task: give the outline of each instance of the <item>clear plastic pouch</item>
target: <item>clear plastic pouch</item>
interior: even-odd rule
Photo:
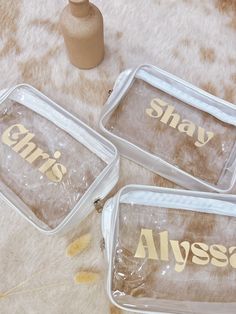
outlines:
[[[57,105],[41,93],[29,85],[19,85],[1,94],[0,103],[0,196],[5,199],[36,227],[47,234],[54,234],[84,219],[94,208],[94,202],[104,198],[111,190],[117,182],[119,175],[119,158],[115,146],[85,124],[62,108]]]
[[[102,227],[109,266],[108,279],[108,291],[111,301],[117,306],[125,310],[142,313],[205,314],[213,314],[220,313],[235,314],[236,308],[236,195],[219,194],[168,189],[155,187],[133,185],[125,187],[106,203],[103,210]]]
[[[236,177],[236,147],[235,143],[236,135],[236,110],[235,106],[211,95],[181,80],[170,74],[150,65],[143,65],[133,71],[128,70],[121,74],[116,83],[114,89],[103,110],[100,121],[100,127],[105,136],[115,144],[123,155],[172,181],[189,189],[206,191],[229,192],[234,185]]]

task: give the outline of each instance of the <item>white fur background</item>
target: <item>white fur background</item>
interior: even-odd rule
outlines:
[[[236,103],[236,0],[231,0],[112,0],[108,1],[94,0],[103,13],[105,22],[106,46],[106,58],[98,68],[88,71],[80,71],[69,64],[58,25],[59,15],[66,3],[66,0],[16,1],[0,0],[0,88],[5,88],[21,82],[30,83],[93,127],[97,128],[100,111],[117,76],[122,70],[147,62],[158,66],[231,102]],[[5,203],[0,202],[0,293],[7,291],[26,279],[32,278],[24,284],[24,292],[0,299],[0,314],[117,314],[121,312],[111,308],[105,291],[106,263],[99,246],[101,238],[99,214],[95,213],[88,217],[85,222],[63,237],[48,238],[36,231]],[[172,184],[126,160],[122,160],[121,174],[119,186],[129,183],[139,183],[171,186]],[[73,239],[87,231],[92,232],[93,238],[91,248],[76,258],[70,259],[65,256],[65,248]],[[85,286],[74,286],[73,275],[79,270],[93,270],[101,272],[103,279],[96,284]],[[36,290],[43,285],[44,289]]]

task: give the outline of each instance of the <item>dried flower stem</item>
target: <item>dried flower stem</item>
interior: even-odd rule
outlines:
[[[58,283],[47,285],[43,285],[43,286],[31,289],[27,289],[13,292],[9,292],[2,294],[0,294],[0,299],[2,298],[6,298],[15,295],[28,293],[32,293],[51,288],[66,286],[69,284],[65,282],[63,283]]]

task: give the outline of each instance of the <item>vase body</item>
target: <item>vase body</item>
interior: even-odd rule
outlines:
[[[88,69],[96,67],[97,65],[101,63],[104,57],[104,41],[103,18],[101,13],[97,7],[88,1],[70,0],[69,4],[64,9],[60,18],[60,24],[66,47],[70,62],[75,66],[81,69]]]

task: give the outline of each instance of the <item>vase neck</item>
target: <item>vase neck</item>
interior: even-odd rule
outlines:
[[[70,8],[72,15],[78,17],[84,17],[88,15],[89,14],[90,6],[89,0],[69,0]]]

